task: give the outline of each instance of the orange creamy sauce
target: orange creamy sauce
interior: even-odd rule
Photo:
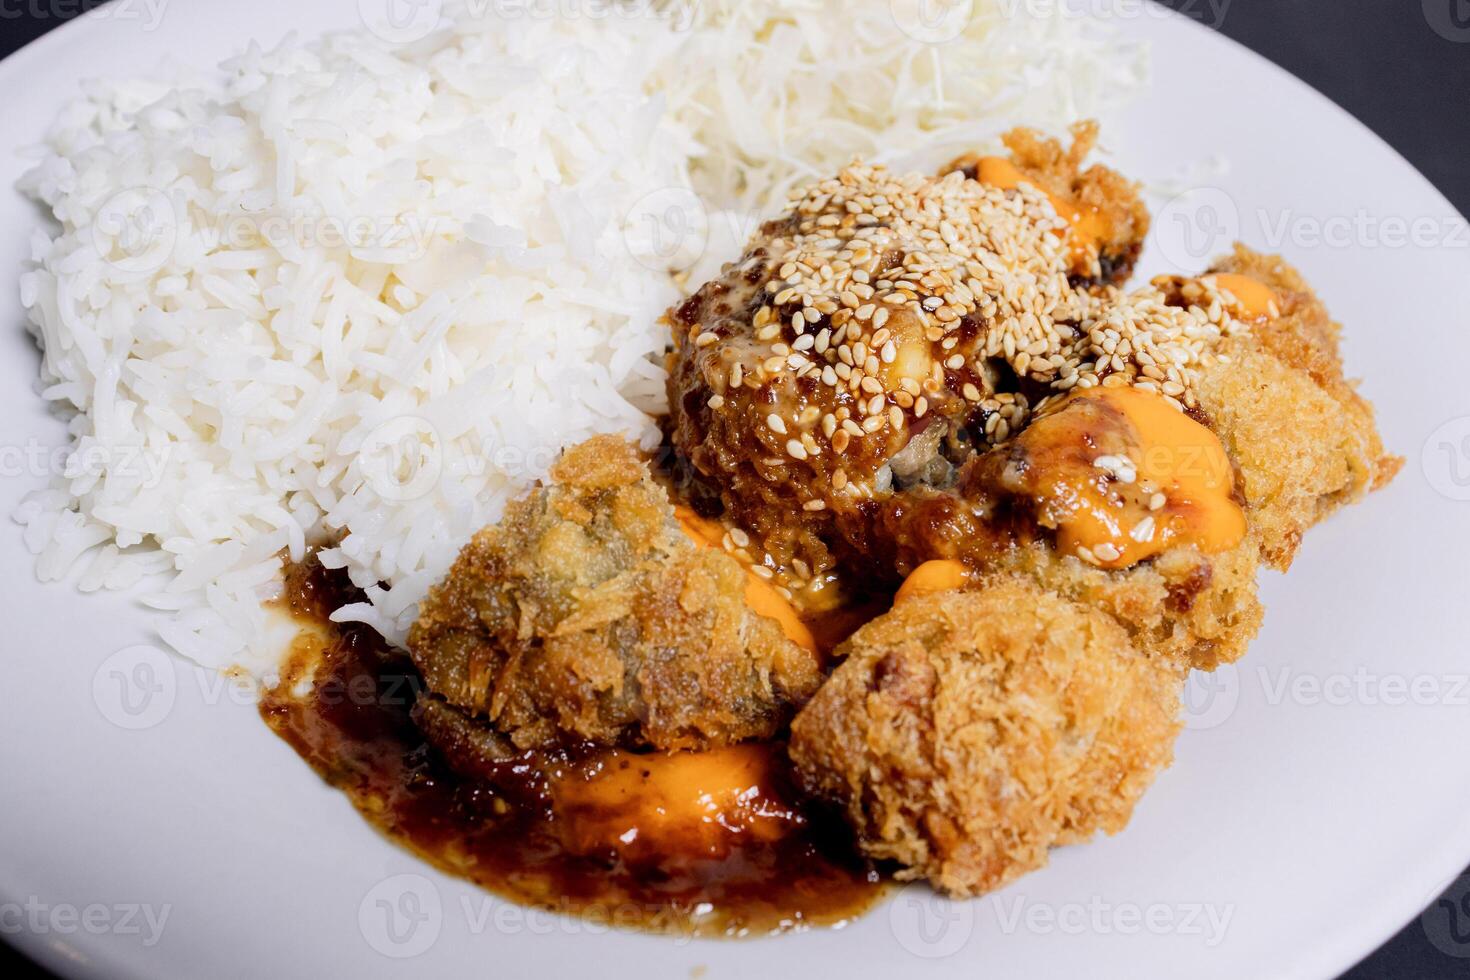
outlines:
[[[646,853],[651,857],[668,850],[716,859],[725,858],[742,842],[775,842],[806,823],[803,811],[786,798],[779,784],[779,768],[771,744],[744,744],[700,752],[647,755],[615,750],[598,756],[592,764],[569,770],[551,785],[557,811],[568,825],[571,842],[577,850],[608,848],[624,854]]]
[[[1108,230],[1097,208],[1080,206],[1044,189],[1009,160],[1001,157],[982,157],[976,163],[976,181],[1005,190],[1017,189],[1023,183],[1032,185],[1046,194],[1058,215],[1068,224],[1071,230],[1074,258],[1084,259],[1097,253]]]
[[[905,579],[894,598],[895,604],[918,596],[964,588],[970,580],[972,573],[970,567],[957,559],[936,559],[925,562],[913,570]]]
[[[425,860],[510,900],[625,928],[714,936],[758,935],[842,923],[862,914],[884,891],[879,874],[854,852],[850,833],[839,818],[806,801],[792,781],[783,743],[748,744],[705,753],[649,754],[591,748],[522,754],[472,778],[455,771],[429,746],[409,715],[424,686],[412,664],[366,628],[328,623],[323,614],[350,596],[338,576],[304,565],[289,576],[289,604],[304,626],[277,688],[264,696],[259,709],[266,723],[329,783],[344,792],[372,825]],[[305,695],[293,694],[299,680],[311,682]]]
[[[841,605],[825,610],[800,611],[771,584],[746,566],[747,581],[744,598],[748,607],[753,611],[776,621],[788,639],[807,650],[824,655],[832,651],[875,612],[865,605]],[[699,515],[689,508],[681,505],[675,508],[677,520],[685,534],[697,545],[722,549],[726,529],[720,522]]]
[[[1243,319],[1273,319],[1279,315],[1279,305],[1275,293],[1264,284],[1248,276],[1234,273],[1217,273],[1203,278],[1214,282],[1216,288],[1227,291],[1234,296],[1238,303],[1235,314]]]
[[[1228,550],[1242,541],[1246,531],[1245,514],[1235,498],[1235,476],[1232,464],[1215,434],[1171,405],[1164,397],[1146,390],[1123,388],[1091,388],[1072,395],[1066,407],[1033,423],[1020,437],[1029,469],[1020,478],[1030,482],[1025,490],[1037,499],[1039,522],[1056,530],[1058,550],[1071,554],[1086,553],[1094,563],[1107,568],[1129,567],[1174,546],[1194,545],[1207,554]]]

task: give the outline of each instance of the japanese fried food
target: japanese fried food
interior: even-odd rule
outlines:
[[[1276,315],[1246,317],[1247,328],[1225,339],[1218,359],[1200,375],[1199,402],[1240,470],[1242,490],[1260,546],[1262,561],[1281,570],[1288,568],[1306,530],[1336,510],[1387,484],[1402,466],[1402,458],[1386,454],[1374,422],[1373,408],[1345,378],[1338,342],[1341,329],[1297,271],[1279,257],[1263,255],[1238,245],[1233,254],[1212,266],[1209,280],[1247,291],[1253,281],[1269,290]],[[1164,281],[1159,284],[1174,290],[1193,290],[1187,301],[1207,300],[1208,284]]]
[[[1125,629],[1132,643],[1142,652],[1188,668],[1210,670],[1241,658],[1263,622],[1264,610],[1258,599],[1256,576],[1258,567],[1257,544],[1249,537],[1238,546],[1217,554],[1204,554],[1194,547],[1172,548],[1152,560],[1119,570],[1104,569],[1059,553],[1047,542],[1036,542],[1014,549],[992,566],[994,571],[1027,577],[1047,591],[1107,613]]]
[[[846,659],[793,723],[790,751],[806,790],[843,808],[866,854],[901,864],[901,879],[927,878],[948,894],[971,895],[987,892],[1046,864],[1050,846],[1086,841],[1099,831],[1113,833],[1125,826],[1140,795],[1172,759],[1183,672],[1132,647],[1125,632],[1106,614],[1046,592],[1025,579],[1001,578],[972,591],[949,591],[908,599],[855,634],[843,648]]]
[[[1074,158],[1029,136],[1012,134],[1020,162],[1056,184],[1067,170],[1067,195],[1082,195],[1086,208],[1036,187],[1026,175],[987,184],[955,169],[941,177],[905,176],[858,165],[815,185],[757,234],[743,257],[670,314],[676,347],[670,361],[669,394],[672,444],[694,473],[717,490],[729,519],[752,534],[777,568],[807,567],[819,576],[839,563],[883,581],[901,578],[914,564],[897,543],[923,533],[954,548],[971,541],[977,554],[1009,547],[1018,528],[991,526],[983,502],[967,502],[951,492],[969,461],[1024,427],[1036,402],[1114,374],[1138,375],[1145,362],[1171,364],[1171,344],[1193,344],[1185,334],[1203,325],[1155,292],[1129,301],[1139,356],[1113,365],[1100,343],[1117,298],[1074,270],[1077,253],[1097,261],[1099,214],[1128,214],[1126,238],[1141,237],[1148,224],[1132,184],[1095,168],[1078,178]]]
[[[692,543],[678,522],[665,490],[654,482],[635,449],[616,437],[598,437],[568,451],[552,470],[553,483],[510,505],[502,522],[479,532],[423,606],[409,638],[410,653],[430,689],[450,706],[506,735],[518,748],[547,747],[566,740],[662,749],[699,748],[773,736],[822,680],[815,654],[790,642],[777,623],[748,609],[745,599],[749,576],[731,556]]]
[[[1149,223],[1131,183],[1101,167],[1081,168],[1096,131],[1083,125],[1071,150],[1021,129],[1006,136],[1011,158],[965,156],[940,178],[892,176],[879,168],[854,167],[815,186],[757,235],[743,258],[671,314],[676,348],[670,362],[671,442],[690,474],[719,499],[727,522],[750,533],[753,555],[796,595],[844,577],[891,588],[924,562],[951,558],[979,571],[1029,575],[1049,591],[1098,606],[1119,620],[1140,650],[1204,670],[1239,658],[1263,621],[1254,579],[1260,560],[1284,569],[1306,528],[1336,507],[1387,481],[1399,464],[1383,453],[1370,408],[1344,379],[1334,323],[1293,269],[1245,250],[1200,279],[1166,277],[1127,293],[1076,272],[1078,250],[1097,257],[1141,240]],[[1210,460],[1210,519],[1200,521],[1199,483],[1184,491],[1193,458]],[[1142,459],[1158,452],[1177,460],[1128,484]],[[1079,537],[1066,524],[1091,512],[1102,531]],[[1061,451],[1040,445],[1043,430],[1068,429]],[[1167,403],[1185,414],[1184,433],[1157,409]]]
[[[797,195],[788,213],[764,225],[742,257],[671,313],[668,436],[693,509],[675,510],[630,449],[605,439],[568,452],[552,487],[513,507],[502,527],[481,533],[427,606],[410,642],[437,699],[420,720],[432,741],[473,771],[515,746],[550,744],[565,736],[630,747],[707,748],[779,736],[791,715],[789,753],[804,790],[843,811],[864,853],[958,896],[984,893],[1046,863],[1049,848],[1122,829],[1141,795],[1171,757],[1184,674],[1238,660],[1264,620],[1255,580],[1261,563],[1285,570],[1310,526],[1391,479],[1402,461],[1385,454],[1369,405],[1344,377],[1336,324],[1294,268],[1242,247],[1200,277],[1168,277],[1122,292],[1149,224],[1133,184],[1101,167],[1082,168],[1096,128],[1079,126],[1071,150],[1021,129],[1005,137],[1011,157],[964,156],[936,178],[855,165]],[[892,595],[894,605],[835,649],[836,667],[823,682],[813,625],[866,616]]]

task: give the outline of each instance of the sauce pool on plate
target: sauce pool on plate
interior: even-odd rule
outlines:
[[[752,936],[845,922],[867,910],[885,890],[879,872],[857,855],[843,821],[806,801],[791,782],[783,743],[747,744],[706,753],[650,754],[591,748],[554,753],[525,753],[478,780],[456,772],[427,744],[410,713],[424,686],[411,662],[365,627],[330,624],[324,615],[347,595],[338,577],[310,564],[291,569],[285,601],[303,626],[277,686],[262,699],[260,712],[269,726],[384,834],[435,866],[510,900],[621,927],[707,936]]]

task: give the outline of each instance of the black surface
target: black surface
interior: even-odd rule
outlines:
[[[1420,169],[1464,214],[1470,214],[1470,0],[1159,0],[1252,48],[1307,81],[1368,125]],[[1470,975],[1470,875],[1469,871],[1446,894],[1343,980],[1463,980]],[[0,0],[0,55],[7,54],[86,9],[101,5],[99,0]],[[9,976],[25,976],[26,961],[0,945],[0,971]],[[1311,944],[1316,938],[1303,935],[1301,942]]]
[[[1335,101],[1402,153],[1450,199],[1462,215],[1470,213],[1470,0],[1158,0],[1227,35],[1282,66]]]

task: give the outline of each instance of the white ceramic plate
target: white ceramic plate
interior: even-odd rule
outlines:
[[[1124,835],[1056,853],[1049,868],[994,896],[953,906],[913,889],[846,929],[732,944],[607,933],[580,921],[526,913],[428,868],[384,841],[243,705],[195,669],[130,650],[149,641],[148,621],[123,598],[36,584],[16,526],[0,526],[0,593],[4,598],[0,726],[0,931],[55,969],[74,976],[220,977],[353,975],[536,976],[777,976],[817,970],[828,976],[1328,977],[1346,968],[1410,919],[1470,861],[1470,776],[1459,755],[1470,740],[1465,543],[1470,540],[1470,407],[1463,378],[1470,355],[1470,237],[1448,203],[1402,159],[1326,100],[1264,61],[1180,17],[1126,3],[1117,27],[1155,42],[1153,92],[1104,134],[1128,173],[1163,179],[1217,153],[1229,157],[1230,172],[1155,210],[1159,229],[1144,270],[1197,269],[1234,234],[1297,261],[1347,327],[1346,359],[1378,406],[1387,443],[1411,461],[1392,488],[1314,532],[1289,578],[1266,578],[1267,624],[1246,661],[1199,687],[1174,767],[1160,779]],[[83,76],[137,74],[169,56],[208,66],[244,41],[355,24],[353,0],[156,3],[119,0],[47,37],[0,66],[7,115],[0,144],[0,511],[43,480],[26,461],[26,448],[59,445],[63,435],[31,392],[38,357],[22,332],[15,276],[37,213],[9,188],[24,166],[14,150],[34,141]],[[1470,951],[1427,920],[1435,939],[1462,956]]]

